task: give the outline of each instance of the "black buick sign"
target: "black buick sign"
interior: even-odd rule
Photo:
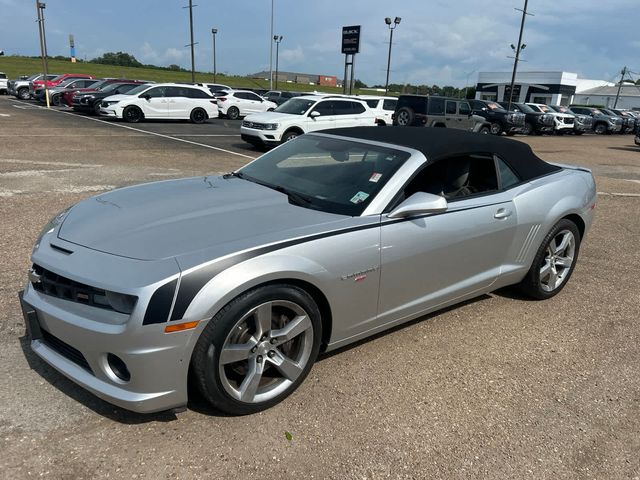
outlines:
[[[342,28],[342,54],[354,54],[359,53],[359,49],[360,37],[361,26],[346,26]]]

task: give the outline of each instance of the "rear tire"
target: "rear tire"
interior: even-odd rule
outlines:
[[[594,128],[594,132],[599,135],[602,135],[607,133],[607,125],[603,123],[597,123]]]
[[[238,108],[236,107],[230,107],[227,111],[226,117],[234,121],[240,117],[240,112]]]
[[[490,127],[484,126],[479,131],[480,134],[487,134],[485,135],[491,134]]]
[[[207,121],[207,114],[205,110],[201,108],[196,108],[191,112],[190,117],[190,121],[195,124],[201,124]]]
[[[129,106],[124,109],[123,114],[123,119],[129,123],[138,123],[144,118],[142,112],[138,107],[134,106]]]
[[[60,95],[53,95],[51,98],[51,104],[54,106],[61,106],[61,99]]]
[[[535,299],[542,300],[553,297],[563,289],[571,276],[578,258],[581,240],[580,233],[575,223],[567,219],[561,219],[544,238],[535,256],[530,269],[525,278],[520,282],[519,287],[523,293]]]
[[[502,132],[502,127],[499,123],[495,122],[492,122],[490,128],[490,133],[493,135],[500,135]]]

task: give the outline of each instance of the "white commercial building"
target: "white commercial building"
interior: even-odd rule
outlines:
[[[618,100],[616,105],[616,97],[618,94],[618,86],[599,86],[582,91],[574,96],[574,103],[585,105],[598,105],[610,108],[629,109],[640,110],[640,85],[626,84],[621,86]]]
[[[599,80],[579,79],[576,73],[559,71],[553,72],[529,72],[523,71],[516,74],[512,97],[513,103],[522,103],[529,102],[556,105],[568,105],[576,102],[574,98],[577,94],[585,90],[601,87],[613,86],[614,84],[610,82]],[[500,101],[509,101],[512,72],[479,72],[476,88],[476,99]]]

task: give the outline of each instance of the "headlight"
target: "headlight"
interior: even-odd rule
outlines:
[[[51,233],[56,227],[62,223],[72,206],[71,206],[55,215],[42,229],[38,236],[36,243],[33,249],[34,251],[38,248],[43,237],[47,234]]]
[[[272,123],[274,124],[265,124],[265,130],[277,130],[279,126],[277,123]]]
[[[95,303],[107,306],[108,305],[115,311],[126,314],[130,314],[133,310],[137,301],[137,297],[132,295],[123,294],[106,290],[104,296],[95,294],[93,299]]]
[[[105,101],[107,102],[102,102],[102,105],[105,106],[110,106],[119,103],[119,101]]]
[[[87,95],[83,96],[83,98],[88,100],[91,99],[95,98],[95,96],[93,95]]]

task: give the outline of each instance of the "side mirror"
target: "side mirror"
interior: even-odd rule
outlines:
[[[312,111],[309,115],[314,120],[321,115],[320,113],[316,111]]]
[[[150,101],[150,100],[152,97],[148,94],[142,94],[144,95],[140,95],[140,98],[144,98],[145,100]]]
[[[447,210],[448,206],[446,199],[440,196],[423,192],[417,192],[406,199],[398,206],[388,214],[388,218],[401,218],[425,214],[432,214],[445,212]]]

